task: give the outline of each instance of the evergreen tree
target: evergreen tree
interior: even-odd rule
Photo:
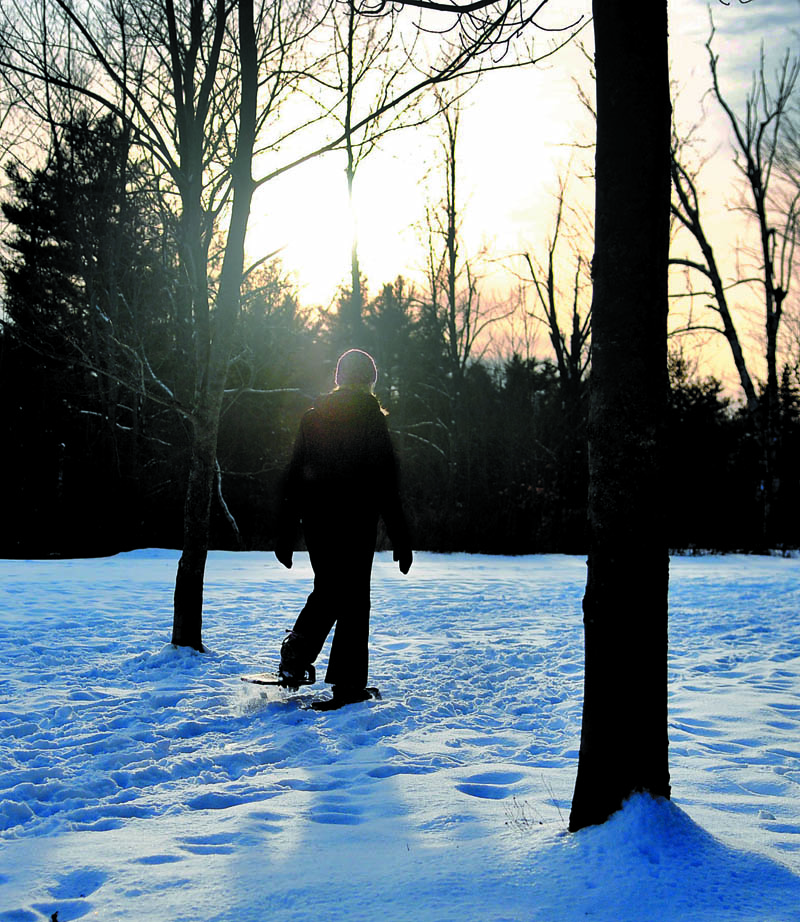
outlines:
[[[668,542],[674,549],[707,548],[733,549],[741,535],[742,506],[730,500],[736,494],[734,461],[738,439],[730,411],[730,401],[722,395],[722,384],[712,377],[700,378],[679,354],[671,354],[669,360],[670,386],[664,444],[664,458]]]
[[[161,373],[170,354],[168,309],[174,274],[159,245],[157,222],[149,216],[143,175],[130,163],[128,135],[109,117],[93,121],[85,112],[54,135],[46,164],[35,169],[10,168],[12,196],[2,209],[13,230],[2,272],[6,292],[4,340],[10,345],[2,367],[3,379],[13,374],[19,397],[15,438],[18,449],[6,462],[15,481],[32,493],[41,488],[52,500],[52,515],[61,527],[39,521],[44,534],[35,544],[50,553],[102,552],[138,541],[141,535],[145,465],[168,450],[175,419],[161,408],[147,406],[141,385],[143,356]],[[26,516],[35,506],[22,511],[28,533],[37,526]]]

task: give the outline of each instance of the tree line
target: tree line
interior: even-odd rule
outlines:
[[[180,311],[182,275],[153,201],[146,172],[132,157],[126,131],[112,116],[92,119],[81,112],[54,141],[45,165],[35,170],[9,169],[11,191],[2,208],[10,227],[10,256],[3,266],[5,323],[0,341],[0,389],[4,435],[3,478],[18,499],[7,512],[0,553],[16,557],[108,554],[141,545],[180,547],[192,432],[168,396],[188,384]],[[464,322],[464,299],[454,308],[435,286],[420,292],[400,277],[370,298],[363,283],[359,290],[358,328],[353,329],[352,289],[342,289],[337,306],[327,312],[304,309],[276,259],[248,274],[225,381],[212,506],[211,545],[218,548],[269,549],[273,543],[280,482],[301,414],[331,383],[336,357],[355,342],[375,355],[380,371],[378,389],[401,461],[404,493],[417,549],[514,554],[545,552],[586,553],[588,377],[585,363],[524,357],[510,349],[490,358],[465,356],[470,344],[453,329]],[[675,549],[760,550],[764,484],[759,417],[724,394],[722,386],[676,352],[672,354],[663,458],[668,544]],[[800,393],[787,364],[777,394],[775,476],[778,490],[772,547],[800,545]],[[153,399],[141,383],[145,376],[162,384],[164,400]]]

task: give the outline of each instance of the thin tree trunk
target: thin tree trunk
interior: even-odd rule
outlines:
[[[193,446],[184,517],[184,546],[177,573],[174,599],[173,644],[202,650],[202,613],[204,574],[209,544],[211,503],[216,469],[216,455],[220,416],[234,331],[239,313],[241,284],[244,262],[244,246],[254,186],[252,178],[252,158],[255,140],[257,82],[256,44],[253,23],[253,0],[238,0],[241,87],[237,149],[232,167],[233,193],[232,211],[215,310],[213,338],[209,338],[199,403],[194,417]]]
[[[670,112],[667,49],[667,6],[664,0],[648,7],[646,15],[636,0],[594,0],[597,89],[596,206],[589,431],[590,471],[589,504],[590,546],[584,608],[586,664],[580,755],[570,822],[571,830],[605,821],[636,790],[669,797],[667,714],[667,618],[668,558],[663,525],[663,487],[659,465],[659,446],[667,399],[667,269],[669,230]]]
[[[672,264],[685,266],[703,274],[711,284],[717,311],[723,324],[723,332],[731,350],[732,357],[745,395],[749,412],[754,415],[760,403],[755,386],[749,373],[744,355],[729,306],[725,288],[713,248],[706,235],[700,212],[699,197],[694,180],[680,163],[677,149],[671,152],[671,169],[672,185],[677,199],[671,209],[672,213],[693,236],[703,256],[703,264],[692,260],[679,258],[672,260]]]
[[[356,24],[356,4],[350,4],[348,9],[347,58],[347,86],[345,128],[347,161],[346,174],[348,189],[348,201],[351,219],[351,295],[349,327],[352,342],[359,346],[363,345],[363,296],[358,248],[358,232],[354,199],[354,184],[356,165],[352,126],[355,88],[354,83],[354,43]]]
[[[178,646],[187,646],[202,652],[202,619],[204,574],[209,544],[209,523],[215,471],[218,420],[211,414],[201,411],[195,416],[192,437],[192,450],[184,512],[183,552],[179,561],[174,593],[174,609],[172,643]]]

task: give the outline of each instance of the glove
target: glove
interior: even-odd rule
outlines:
[[[402,550],[394,550],[393,557],[394,561],[398,562],[400,571],[405,575],[409,572],[413,561],[413,554],[411,549],[404,549]]]
[[[282,565],[288,569],[292,569],[293,559],[293,550],[290,545],[282,544],[278,544],[275,549],[275,556]]]

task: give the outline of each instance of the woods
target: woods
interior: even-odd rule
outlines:
[[[203,575],[210,538],[211,497],[216,476],[219,487],[218,436],[233,339],[240,311],[241,289],[246,270],[245,243],[255,189],[289,168],[345,144],[348,154],[348,184],[352,190],[354,144],[361,153],[373,143],[375,135],[357,136],[364,126],[376,127],[378,119],[428,88],[458,75],[475,57],[493,20],[468,41],[442,47],[429,71],[417,69],[403,87],[385,88],[375,106],[353,124],[353,78],[342,87],[331,77],[344,53],[352,65],[353,41],[318,50],[313,37],[332,16],[336,4],[235,3],[191,1],[187,6],[159,0],[134,9],[97,0],[78,10],[65,0],[19,1],[4,9],[0,24],[0,68],[4,101],[33,124],[29,145],[48,133],[57,152],[60,127],[83,108],[118,119],[145,163],[158,200],[158,220],[174,249],[174,263],[181,282],[174,289],[177,319],[176,346],[181,355],[179,376],[169,383],[156,375],[142,343],[126,343],[142,370],[146,398],[154,393],[180,416],[188,434],[190,448],[185,477],[182,553],[174,593],[173,643],[202,650]],[[312,130],[326,114],[345,107],[344,129],[338,124],[320,139]],[[293,159],[283,152],[284,141],[298,134],[309,137],[302,155]],[[324,114],[308,112],[301,99],[315,100]],[[277,116],[288,109],[292,112],[289,126]],[[272,162],[277,153],[285,162],[276,168]],[[53,34],[63,37],[50,51]],[[100,369],[100,373],[113,376],[117,369]],[[256,160],[262,175],[253,176]]]
[[[437,322],[430,305],[409,283],[399,280],[366,300],[364,341],[381,368],[378,390],[402,461],[405,495],[419,549],[497,553],[586,552],[586,378],[577,387],[577,408],[569,412],[563,379],[554,361],[517,356],[473,362],[464,373],[459,404],[454,406],[443,317]],[[45,354],[3,337],[4,475],[21,499],[7,512],[2,555],[19,557],[106,554],[137,546],[181,546],[183,479],[187,470],[190,433],[179,415],[162,404],[140,398],[128,369],[109,410],[109,380],[76,360],[104,331],[112,348],[108,324],[80,309],[82,301],[69,307],[70,330],[57,326],[61,354]],[[340,348],[337,313],[321,318],[299,305],[291,286],[275,267],[249,277],[225,386],[225,408],[220,421],[219,470],[211,507],[211,547],[271,549],[277,484],[302,412],[328,384]],[[676,353],[672,357],[664,450],[667,546],[677,549],[755,550],[758,546],[760,460],[751,415],[723,392],[722,385]],[[788,376],[780,393],[782,445],[781,513],[777,547],[797,545],[798,491],[795,477],[800,449],[800,402]],[[146,339],[155,371],[167,381],[178,373],[170,298],[144,301],[135,334]],[[175,279],[154,250],[143,249],[128,277],[131,299],[155,288],[168,292]],[[48,273],[38,272],[38,283],[8,300],[8,309],[27,324],[46,323]],[[131,356],[119,345],[117,360],[125,371]],[[224,508],[237,523],[241,543]]]
[[[214,223],[223,216],[234,169],[209,172],[204,193],[191,164],[223,154],[201,121],[214,74],[184,70],[199,65],[175,46],[174,121],[137,125],[136,111],[150,111],[119,57],[120,93],[93,113],[87,93],[70,83],[75,57],[46,62],[54,93],[46,103],[31,97],[46,150],[40,166],[29,167],[11,156],[7,167],[2,366],[5,440],[4,473],[22,497],[1,540],[9,556],[100,554],[141,545],[183,546],[185,483],[203,484],[196,527],[210,536],[189,543],[201,547],[270,548],[276,485],[299,414],[328,383],[335,355],[354,340],[374,354],[381,370],[379,389],[402,460],[416,543],[420,548],[500,553],[587,552],[587,381],[592,314],[582,303],[592,244],[569,227],[571,184],[561,183],[550,240],[526,255],[522,272],[532,293],[529,302],[496,304],[481,289],[481,268],[460,239],[465,200],[459,189],[461,94],[436,88],[430,132],[439,138],[440,201],[426,204],[427,279],[409,282],[398,264],[395,280],[372,292],[360,274],[355,235],[348,281],[331,311],[304,305],[274,257],[247,266],[240,298],[222,285],[223,250]],[[798,355],[767,336],[768,374],[762,385],[734,325],[730,291],[700,208],[704,175],[691,167],[691,144],[672,129],[673,217],[687,233],[672,242],[672,270],[712,279],[714,302],[747,398],[740,404],[683,347],[684,337],[701,324],[694,317],[671,339],[670,396],[663,432],[666,546],[678,549],[754,550],[797,546]],[[742,195],[753,195],[753,244],[765,254],[764,297],[792,322],[790,288],[796,208],[779,209],[767,186],[791,190],[794,64],[786,58],[773,95],[763,66],[736,141],[742,161]],[[354,88],[363,84],[376,100],[363,111],[383,110],[410,60],[406,55],[392,74],[385,69],[388,39],[398,22],[332,19],[344,89],[343,146],[351,192],[357,163],[373,149],[381,132],[353,110]],[[362,40],[381,70],[374,88],[365,64],[354,77],[352,45],[361,21],[368,27]],[[284,25],[274,51],[280,61],[314,23],[303,19]],[[711,85],[734,126],[739,125],[719,83],[712,35],[708,42]],[[231,94],[218,98],[220,130],[237,132]],[[158,185],[171,175],[181,207],[171,211]],[[188,45],[215,21],[185,21]],[[201,480],[188,478],[200,445],[207,445]],[[259,150],[270,110],[258,104]],[[274,84],[273,100],[292,90],[288,77]],[[208,298],[233,297],[228,316]],[[165,47],[180,40],[165,20]],[[189,108],[186,93],[194,85],[200,95]],[[573,271],[574,285],[558,286]]]

